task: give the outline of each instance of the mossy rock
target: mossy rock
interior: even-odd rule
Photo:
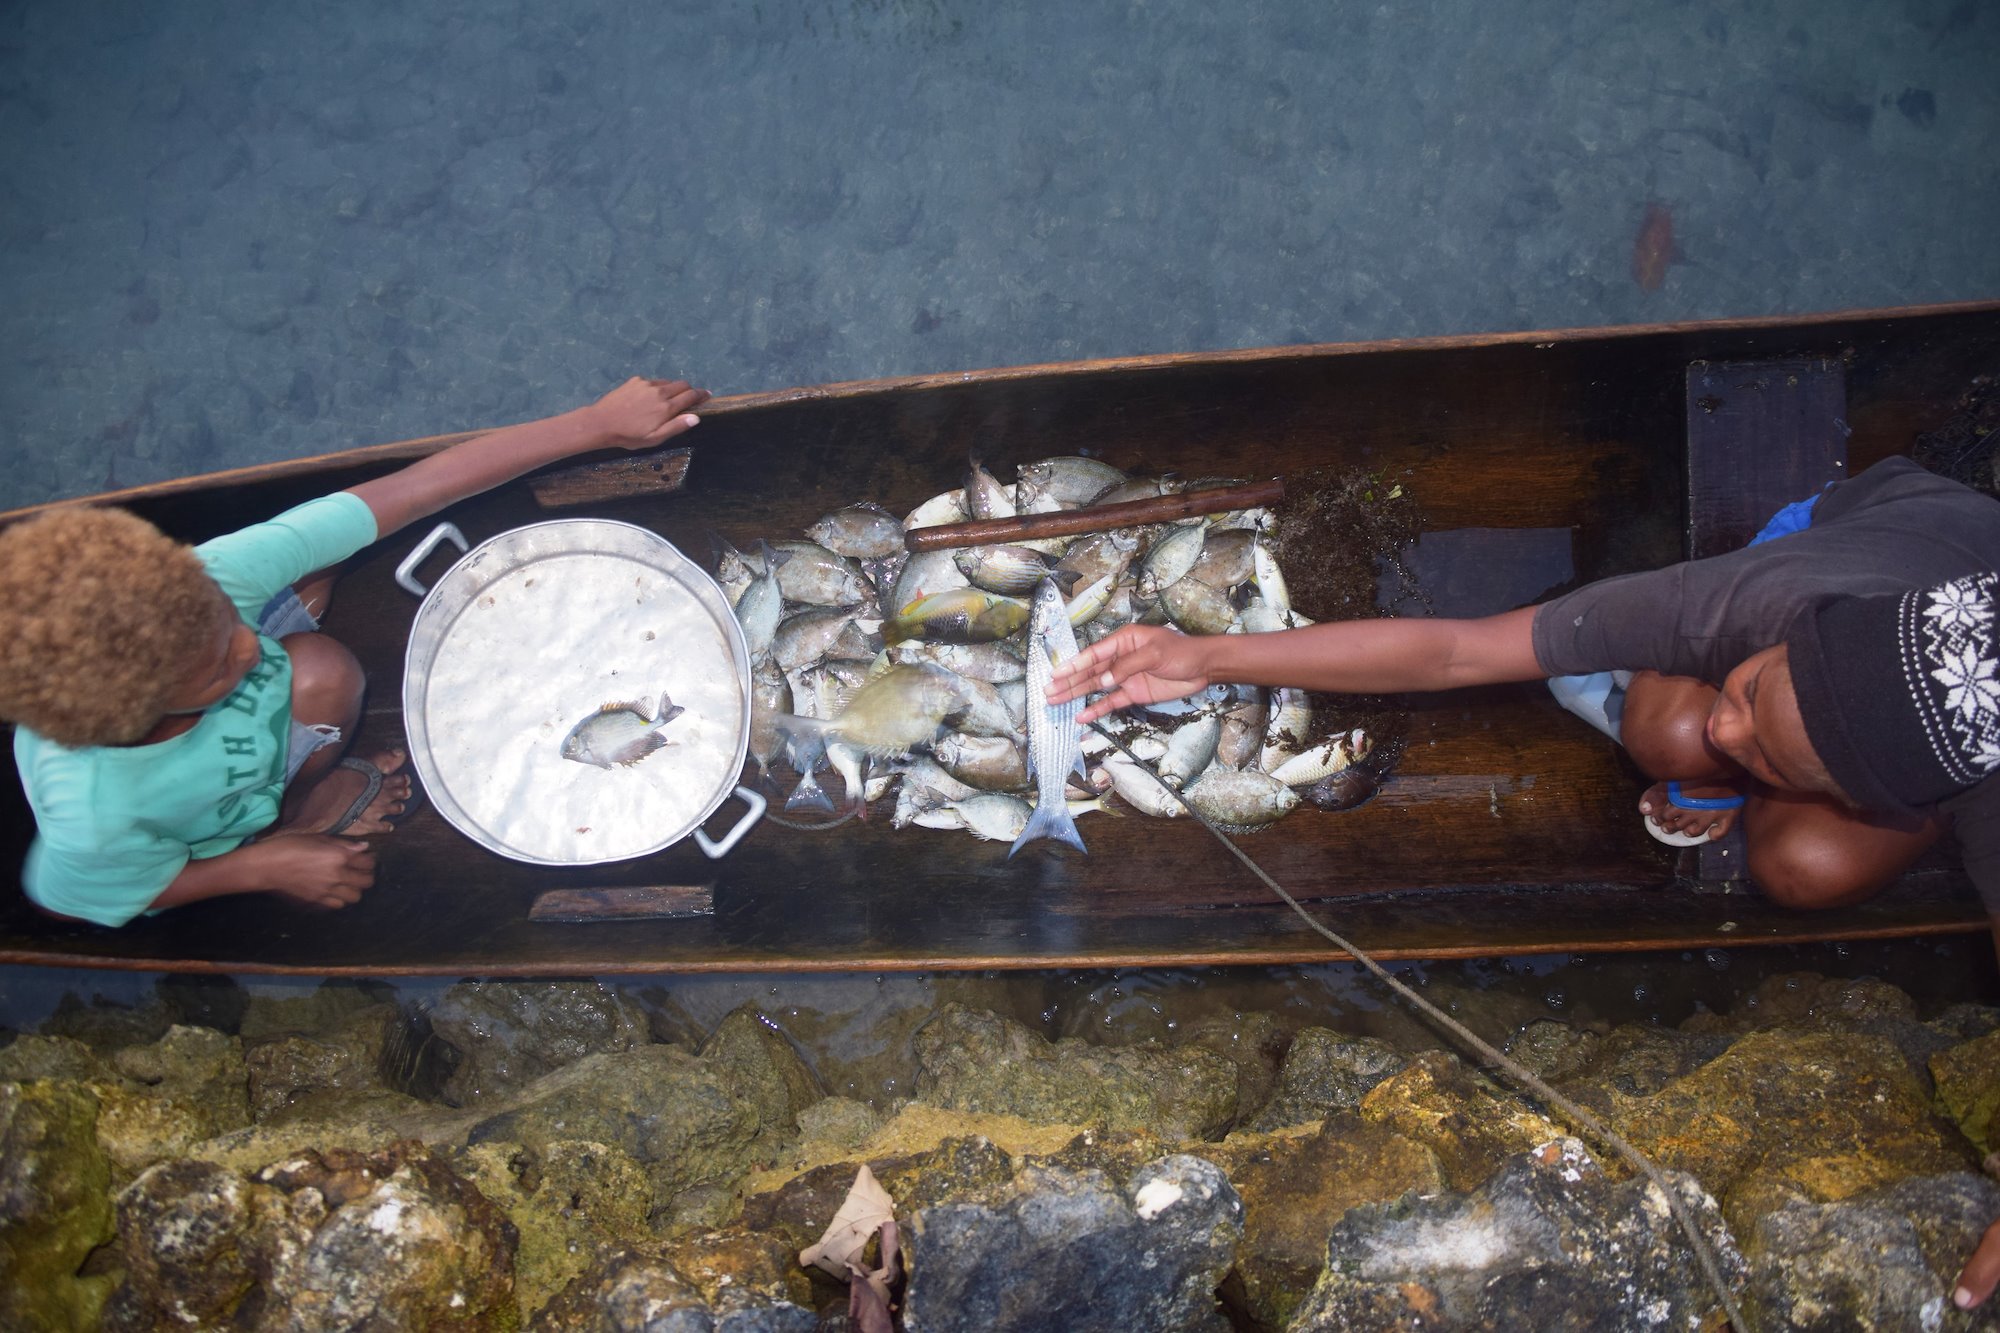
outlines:
[[[0,1082],[0,1327],[24,1330],[78,1330],[94,1328],[114,1282],[108,1277],[82,1277],[78,1273],[94,1250],[113,1235],[113,1208],[109,1197],[110,1167],[95,1137],[97,1101],[87,1089],[59,1082]]]
[[[955,1110],[1018,1116],[1026,1120],[1092,1126],[1114,1131],[1147,1131],[1165,1139],[1218,1139],[1235,1119],[1238,1072],[1234,1064],[1197,1045],[1170,1048],[1151,1043],[1125,1047],[1106,1047],[1072,1039],[1051,1043],[1017,1023],[994,1014],[951,1003],[917,1033],[917,1099]]]
[[[2000,1151],[2000,1029],[1976,1039],[1962,1043],[1931,1057],[1930,1068],[1942,1109],[1982,1154]]]

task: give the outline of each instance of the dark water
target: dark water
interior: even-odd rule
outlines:
[[[0,17],[0,507],[543,414],[589,398],[629,371],[683,373],[723,393],[837,379],[1120,354],[1883,306],[2000,295],[2000,8],[1954,0],[1876,6],[1508,3],[999,6],[952,0],[768,0],[730,7],[612,1],[273,4],[11,1]],[[1975,942],[1830,952],[1493,963],[1423,971],[1430,978],[1580,1016],[1674,1016],[1785,969],[1874,969],[1937,998],[1994,994]],[[1127,1030],[1268,1004],[1361,1017],[1380,1007],[1346,968],[995,979],[995,1006],[1041,1016],[1049,1031]],[[880,1004],[900,1013],[966,981],[741,979],[660,982],[717,1014],[752,996],[864,1032]],[[152,978],[0,971],[0,1025],[29,1027],[67,991],[136,998]]]
[[[1886,306],[1999,295],[2000,8],[1961,0],[1868,5],[1426,0],[1422,3],[996,5],[959,0],[768,0],[732,5],[596,0],[253,5],[236,0],[9,0],[0,7],[0,506],[539,415],[591,397],[628,371],[678,371],[723,393],[850,378],[1123,354]]]

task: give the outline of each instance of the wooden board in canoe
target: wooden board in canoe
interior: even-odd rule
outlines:
[[[1948,423],[1974,377],[2000,369],[2000,302],[1919,310],[1279,349],[1053,365],[835,385],[716,399],[705,408],[682,489],[678,456],[625,461],[576,475],[545,501],[650,527],[701,559],[716,531],[737,541],[798,532],[828,510],[868,497],[899,513],[956,483],[970,449],[1002,475],[1032,458],[1085,451],[1130,471],[1258,478],[1332,467],[1391,473],[1420,500],[1438,596],[1455,615],[1499,611],[1589,580],[1739,543],[1815,469],[1864,467]],[[1007,860],[1005,845],[873,820],[815,834],[761,824],[720,863],[682,843],[652,857],[588,869],[538,869],[483,851],[425,807],[379,843],[379,885],[355,908],[321,916],[255,897],[198,904],[110,931],[43,918],[15,890],[0,897],[0,962],[167,970],[372,975],[540,975],[703,970],[911,969],[1303,962],[1338,957],[1190,821],[1092,820],[1088,858],[1061,849]],[[1985,920],[1946,849],[1874,901],[1842,912],[1790,913],[1751,891],[1696,892],[1634,814],[1639,781],[1608,741],[1566,716],[1537,685],[1413,700],[1407,754],[1377,800],[1344,814],[1301,811],[1244,845],[1273,875],[1351,939],[1387,958],[1684,947],[1973,931]],[[465,438],[444,436],[144,487],[112,496],[183,539],[201,540]],[[357,651],[373,682],[363,740],[396,736],[405,635],[417,604],[391,577],[421,531],[373,547],[344,579],[325,629]],[[545,891],[706,886],[713,910],[681,918],[560,923],[529,918]],[[524,482],[469,501],[444,514],[475,541],[548,516]],[[17,782],[0,786],[0,863],[11,881],[33,830]]]

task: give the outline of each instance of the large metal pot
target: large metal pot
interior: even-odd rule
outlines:
[[[534,524],[497,535],[467,553],[429,590],[415,578],[415,569],[445,540],[466,551],[467,541],[452,524],[441,524],[398,566],[397,581],[422,601],[412,626],[405,663],[403,708],[412,764],[437,812],[477,843],[512,859],[544,865],[590,865],[649,855],[690,835],[711,859],[725,855],[762,815],[766,801],[738,783],[747,750],[751,708],[747,650],[740,626],[717,584],[670,543],[646,529],[610,520],[565,519]],[[653,716],[663,692],[686,711],[661,728],[670,745],[629,766],[602,768],[562,756],[561,743],[572,728],[608,703],[633,702]],[[711,839],[698,827],[734,792],[751,808],[723,838]]]

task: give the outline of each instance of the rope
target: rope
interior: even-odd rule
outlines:
[[[764,819],[781,827],[799,831],[822,831],[837,827],[855,818],[864,807],[856,805],[843,814],[829,821],[809,823],[790,820],[767,810]]]
[[[1321,923],[1227,835],[1200,812],[1179,791],[1161,782],[1182,806],[1315,931],[1356,960],[1374,977],[1557,1111],[1592,1138],[1611,1147],[1660,1190],[1710,1286],[1737,1333],[1749,1333],[1749,1325],[1723,1277],[1715,1253],[1681,1197],[1655,1165],[1632,1144],[1593,1115],[1397,979],[1363,951]],[[1157,773],[1100,724],[1093,721],[1092,728],[1157,781]]]

